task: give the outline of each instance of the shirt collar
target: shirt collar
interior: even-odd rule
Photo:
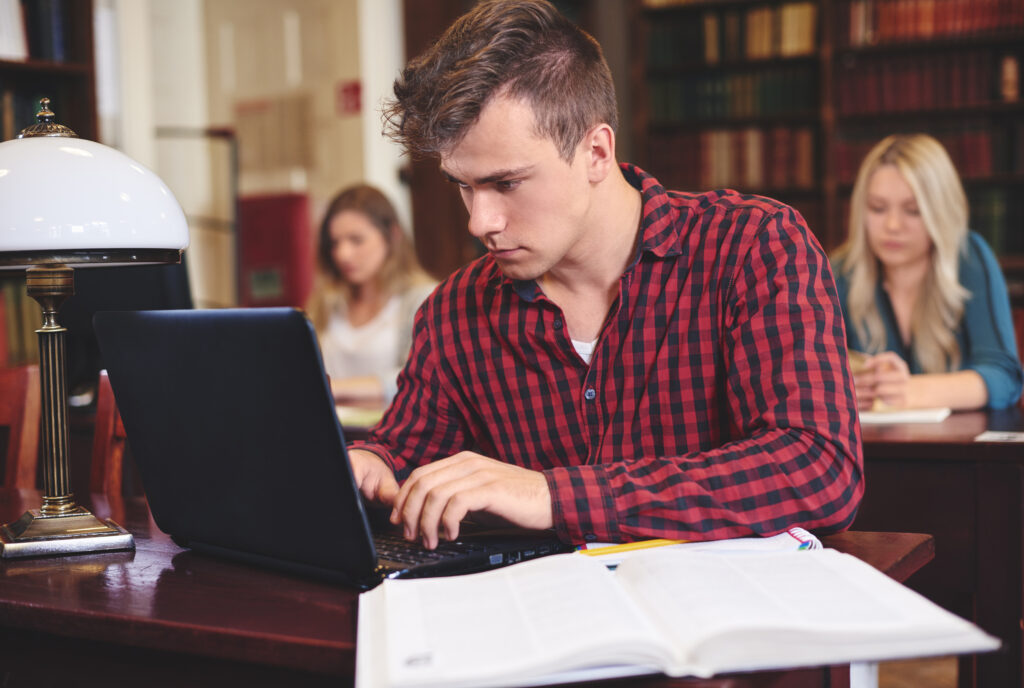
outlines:
[[[638,248],[638,259],[640,254],[646,252],[661,258],[679,255],[681,253],[680,228],[678,221],[680,209],[673,203],[669,194],[657,180],[636,166],[628,163],[621,163],[620,166],[627,181],[641,192],[642,200],[641,233]]]

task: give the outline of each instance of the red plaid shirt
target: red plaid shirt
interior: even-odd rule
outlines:
[[[724,190],[699,194],[668,192],[639,168],[623,164],[623,173],[643,194],[642,236],[635,261],[620,278],[619,292],[601,332],[589,366],[575,353],[560,309],[533,283],[507,279],[487,255],[453,274],[427,300],[417,316],[409,362],[399,377],[397,397],[367,442],[352,444],[379,454],[402,480],[417,466],[467,449],[544,473],[550,486],[555,527],[566,541],[616,541],[655,537],[702,539],[774,534],[794,525],[827,531],[842,530],[851,524],[863,491],[860,439],[852,381],[846,364],[844,328],[832,274],[822,249],[794,209],[773,200]]]

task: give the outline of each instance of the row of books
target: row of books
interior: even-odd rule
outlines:
[[[808,0],[771,5],[760,5],[742,9],[735,8],[705,11],[699,20],[691,16],[668,16],[651,23],[648,41],[648,65],[655,69],[683,66],[697,63],[716,64],[727,62],[813,55],[817,47],[817,6]]]
[[[683,131],[651,135],[649,157],[653,173],[664,177],[664,183],[684,189],[734,188],[741,191],[754,192],[813,188],[815,184],[815,131],[810,127],[777,126],[766,129],[754,127],[697,131]]]
[[[62,62],[68,59],[68,48],[64,22],[65,18],[61,0],[0,0],[0,59],[15,60],[35,59]]]
[[[970,227],[984,236],[988,241],[997,255],[1018,255],[1024,252],[1024,212],[1024,200],[1019,187],[1015,189],[993,186],[980,189],[969,189]]]
[[[935,127],[922,122],[922,126],[911,126],[907,130],[927,131],[941,142],[949,153],[961,177],[966,180],[984,179],[996,176],[1018,175],[1024,178],[1024,121],[1008,122],[994,122],[983,118],[969,119],[957,126]],[[853,184],[861,162],[873,146],[886,135],[892,132],[870,129],[861,131],[844,131],[836,137],[834,146],[836,175],[840,184]]]
[[[886,112],[914,111],[984,105],[1000,102],[1016,102],[1020,97],[1019,57],[1014,54],[1003,54],[993,50],[971,50],[923,56],[913,55],[891,56],[883,60],[862,59],[845,61],[840,68],[835,81],[837,93],[837,108],[839,116]],[[1004,73],[1014,78],[1003,78]]]
[[[648,79],[650,110],[650,121],[655,124],[669,124],[698,119],[744,118],[776,116],[796,116],[813,114],[818,104],[818,81],[816,69],[807,67],[789,66],[771,68],[760,71],[741,72],[724,74],[688,74],[675,77],[652,77]]]
[[[24,273],[9,273],[0,277],[0,311],[2,315],[0,322],[0,335],[2,339],[0,350],[5,354],[0,364],[11,366],[26,364],[38,361],[37,329],[41,328],[42,320],[41,310],[36,302],[27,296]]]
[[[1009,33],[1024,30],[1024,4],[1018,0],[849,0],[836,9],[840,23],[837,34],[840,44],[852,47],[880,44],[922,41],[939,38],[962,37]]]

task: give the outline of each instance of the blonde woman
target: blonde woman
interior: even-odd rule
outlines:
[[[415,311],[436,285],[417,264],[412,244],[400,226],[393,206],[382,192],[368,185],[359,185],[342,190],[330,203],[320,226],[316,258],[317,274],[307,310],[318,334],[325,365],[337,401],[390,401],[396,390],[396,379],[408,356]]]
[[[904,408],[946,406],[959,410],[1008,407],[1019,400],[1023,376],[1017,352],[1006,284],[993,253],[981,236],[967,229],[968,213],[966,196],[954,166],[943,146],[930,135],[915,134],[887,136],[870,151],[859,170],[851,201],[849,237],[832,258],[847,329],[848,348],[869,354],[860,365],[853,366],[858,405],[863,410],[882,405]]]

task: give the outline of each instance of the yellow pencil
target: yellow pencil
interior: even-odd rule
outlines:
[[[599,556],[607,554],[612,554],[642,549],[685,543],[686,540],[656,539],[645,540],[613,545],[591,549],[583,549],[579,550],[580,553],[592,556]]]

